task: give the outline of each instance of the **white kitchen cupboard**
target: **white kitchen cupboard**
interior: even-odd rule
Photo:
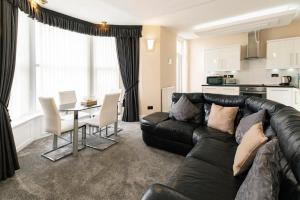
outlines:
[[[300,96],[299,89],[295,88],[288,88],[270,87],[272,88],[267,88],[267,99],[275,101],[283,104],[289,106],[293,107],[298,110],[300,110]]]
[[[299,48],[300,42],[300,38],[285,38],[287,39],[271,40],[267,41],[267,69],[285,69],[296,68],[300,68],[300,46]]]
[[[241,49],[241,45],[228,45],[230,46],[226,46],[210,49],[205,49],[204,52],[204,66],[206,70],[206,71],[210,72],[227,71],[236,71],[240,70]]]
[[[217,94],[230,95],[239,95],[240,89],[239,91],[239,87],[232,87],[216,86],[202,86],[202,92],[205,93]]]

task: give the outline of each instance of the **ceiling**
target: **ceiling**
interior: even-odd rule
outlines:
[[[48,0],[48,4],[45,5],[45,7],[55,11],[95,23],[99,23],[102,21],[106,21],[110,24],[143,25],[159,25],[173,28],[177,32],[187,37],[194,35],[195,30],[195,26],[222,19],[271,8],[289,4],[300,6],[300,0],[217,0],[62,0]]]

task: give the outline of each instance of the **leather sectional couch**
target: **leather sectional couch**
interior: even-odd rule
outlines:
[[[233,200],[240,186],[248,173],[245,173],[237,177],[233,177],[232,167],[235,154],[238,145],[235,141],[234,135],[224,133],[206,126],[211,104],[213,103],[224,106],[239,106],[239,111],[236,118],[235,126],[237,126],[241,118],[262,109],[267,110],[267,115],[265,125],[265,134],[269,137],[278,136],[280,147],[285,159],[282,159],[281,166],[281,182],[279,199],[300,199],[300,113],[294,109],[272,101],[255,97],[235,96],[230,96],[213,94],[191,93],[186,93],[187,98],[200,109],[202,114],[197,121],[183,122],[170,119],[168,113],[158,112],[145,117],[141,121],[141,127],[144,141],[147,145],[186,156],[185,160],[168,181],[166,185],[158,184],[154,184],[147,190],[142,198],[144,200],[167,200],[171,199],[178,200]],[[179,93],[173,93],[172,100],[175,104],[183,94]]]

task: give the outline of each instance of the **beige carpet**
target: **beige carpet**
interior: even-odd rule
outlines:
[[[0,200],[13,199],[31,200],[38,199],[79,199],[88,200],[92,199],[111,200],[135,200],[140,199],[145,190],[152,184],[158,182],[162,183],[166,182],[182,161],[184,157],[156,149],[146,146],[143,142],[139,123],[121,123],[120,125],[124,130],[118,134],[120,142],[104,152],[100,152],[92,149],[86,149],[80,152],[77,158],[71,156],[55,163],[41,157],[40,154],[51,148],[51,144],[52,138],[48,137],[34,142],[19,153],[19,158],[21,169],[17,171],[16,176],[0,183]]]

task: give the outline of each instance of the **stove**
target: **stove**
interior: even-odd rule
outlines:
[[[260,85],[239,85],[240,89],[240,95],[249,96],[254,96],[262,98],[266,98],[267,90],[266,85],[262,84]]]

